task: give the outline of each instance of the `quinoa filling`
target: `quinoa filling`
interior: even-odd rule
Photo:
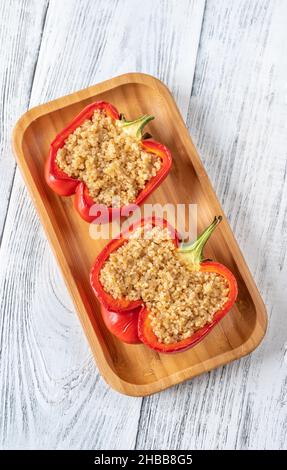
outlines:
[[[176,248],[171,239],[168,229],[159,227],[150,227],[147,232],[145,227],[145,238],[141,237],[144,229],[138,228],[124,245],[110,255],[100,272],[100,281],[106,291],[116,299],[125,298],[132,300],[142,299],[148,308],[152,329],[159,342],[166,344],[176,343],[189,337],[199,329],[212,321],[214,314],[224,306],[228,299],[229,289],[228,283],[224,277],[216,273],[192,270],[183,259],[178,256]]]
[[[69,176],[80,180],[85,183],[93,200],[97,203],[118,207],[133,202],[149,180],[156,175],[161,166],[161,159],[156,155],[145,151],[137,138],[125,132],[118,121],[114,120],[103,112],[96,110],[91,119],[85,120],[66,140],[63,147],[58,150],[56,157],[56,164]]]

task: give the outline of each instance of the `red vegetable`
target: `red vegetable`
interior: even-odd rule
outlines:
[[[103,204],[98,204],[90,197],[88,189],[84,183],[77,179],[70,177],[57,166],[56,159],[57,151],[63,146],[68,136],[87,119],[91,118],[95,110],[100,110],[104,112],[113,119],[122,121],[122,125],[128,134],[133,135],[141,141],[141,144],[146,151],[156,154],[161,158],[162,162],[161,168],[155,176],[149,180],[144,188],[138,195],[136,199],[133,203],[117,208],[107,207],[107,215],[105,219],[101,218],[99,223],[104,223],[110,221],[113,214],[118,215],[129,215],[129,210],[132,210],[135,204],[139,205],[151,194],[167,175],[170,169],[172,161],[171,154],[168,148],[162,144],[150,139],[146,140],[141,140],[143,127],[154,117],[145,115],[134,121],[128,121],[122,116],[118,112],[115,107],[108,103],[103,101],[98,101],[87,106],[71,121],[69,125],[58,134],[51,144],[48,158],[45,167],[45,178],[47,183],[53,191],[62,196],[70,196],[75,194],[74,204],[76,209],[84,220],[88,222],[97,222],[97,217],[103,213]],[[91,207],[93,207],[92,213],[90,213]]]
[[[144,306],[139,312],[138,325],[138,334],[141,341],[151,348],[159,352],[169,353],[183,351],[193,346],[203,339],[226,314],[231,308],[236,300],[238,291],[236,279],[229,269],[220,263],[204,260],[203,255],[203,249],[211,234],[222,219],[222,217],[216,217],[212,223],[198,238],[195,242],[187,244],[181,243],[175,230],[171,231],[173,237],[173,241],[177,247],[179,256],[183,257],[192,269],[204,272],[211,272],[218,273],[226,279],[229,289],[228,300],[220,310],[215,313],[212,322],[199,329],[190,337],[177,343],[165,344],[159,342],[151,327],[150,322],[148,309]],[[115,311],[121,316],[143,304],[143,300],[135,301],[129,301],[126,299],[115,299],[103,289],[99,279],[99,274],[101,269],[111,253],[127,242],[128,238],[131,234],[139,225],[143,226],[147,224],[166,226],[171,229],[167,222],[154,218],[150,219],[142,219],[138,224],[134,225],[133,230],[122,234],[119,239],[112,240],[104,249],[97,258],[91,270],[91,284],[96,295],[103,306],[109,310]]]
[[[101,313],[106,326],[111,333],[122,341],[129,344],[136,344],[141,343],[138,336],[138,323],[139,313],[142,307],[127,312],[123,314],[116,312],[110,311],[101,306]]]
[[[93,289],[100,302],[107,310],[119,312],[120,313],[129,311],[143,305],[143,301],[141,300],[131,301],[124,298],[120,299],[115,299],[108,293],[104,289],[100,282],[99,277],[101,269],[111,253],[117,250],[121,246],[128,241],[129,236],[140,226],[143,226],[150,223],[152,226],[161,225],[163,228],[168,227],[172,233],[176,231],[168,224],[167,220],[153,218],[149,219],[142,219],[120,235],[119,238],[111,240],[97,257],[91,271],[90,278]],[[174,242],[177,247],[177,235],[176,233]]]

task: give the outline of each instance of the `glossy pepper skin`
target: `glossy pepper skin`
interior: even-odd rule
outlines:
[[[168,148],[162,144],[151,139],[141,140],[143,127],[154,117],[145,115],[134,121],[128,121],[121,115],[118,112],[114,106],[104,101],[97,101],[84,108],[56,137],[51,143],[49,153],[45,167],[45,179],[50,188],[55,192],[61,196],[70,196],[75,194],[74,203],[76,209],[83,219],[88,222],[100,223],[106,223],[111,221],[113,215],[117,216],[121,215],[126,216],[130,215],[129,211],[133,209],[135,204],[140,205],[156,188],[164,179],[167,175],[170,169],[172,162],[171,154]],[[95,110],[99,110],[104,112],[113,119],[121,121],[122,126],[127,133],[131,133],[140,141],[142,146],[146,151],[158,155],[161,159],[162,163],[161,167],[156,176],[150,179],[144,188],[138,195],[136,199],[133,203],[120,207],[108,207],[105,218],[101,217],[98,222],[97,217],[103,213],[103,204],[98,204],[90,197],[88,189],[84,183],[77,179],[70,177],[57,166],[56,159],[57,151],[63,146],[68,136],[87,119],[91,119]]]
[[[149,316],[149,312],[141,300],[131,302],[124,299],[114,299],[109,294],[105,292],[99,280],[99,274],[102,267],[112,252],[116,250],[127,241],[128,237],[132,232],[122,234],[119,239],[112,240],[99,255],[91,271],[91,283],[95,293],[101,303],[108,310],[116,310],[119,315],[123,316],[128,312],[130,312],[142,305],[138,317],[138,337],[144,344],[158,352],[165,353],[170,353],[181,352],[194,346],[204,338],[227,313],[232,307],[236,300],[238,291],[236,279],[229,269],[225,266],[217,262],[210,261],[203,258],[203,249],[207,241],[214,230],[221,220],[221,217],[215,217],[213,222],[198,238],[194,243],[185,244],[180,242],[178,235],[174,229],[171,232],[173,241],[178,250],[178,254],[187,262],[191,269],[203,272],[210,272],[217,273],[224,277],[228,283],[229,291],[228,300],[220,310],[215,313],[212,322],[205,325],[188,338],[178,342],[170,344],[164,344],[159,342],[151,327]],[[170,229],[170,225],[165,221],[154,218],[147,220],[143,219],[133,227],[134,231],[139,225],[143,226],[148,223],[154,226],[159,224]]]
[[[138,334],[138,322],[140,310],[144,307],[139,307],[133,310],[127,312],[123,314],[116,312],[110,311],[101,306],[101,311],[102,317],[106,326],[111,333],[119,339],[124,342],[128,344],[136,344],[141,343]]]

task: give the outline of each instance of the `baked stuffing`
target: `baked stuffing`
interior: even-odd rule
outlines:
[[[156,155],[148,152],[143,149],[139,140],[129,134],[121,126],[120,121],[114,120],[103,112],[96,110],[91,119],[87,119],[67,138],[63,147],[58,150],[56,157],[56,164],[69,176],[80,180],[85,183],[93,200],[97,203],[117,207],[122,206],[135,201],[138,194],[145,186],[148,181],[157,174],[161,166],[161,159]]]
[[[183,259],[179,257],[167,228],[155,227],[150,226],[145,232],[143,238],[143,228],[138,228],[124,245],[110,255],[100,272],[100,281],[106,291],[112,295],[115,299],[124,298],[131,300],[143,300],[149,310],[149,315],[153,332],[161,343],[168,344],[178,342],[187,338],[206,324],[211,322],[215,313],[222,308],[228,299],[229,289],[228,283],[224,277],[214,272],[204,272],[192,270]]]

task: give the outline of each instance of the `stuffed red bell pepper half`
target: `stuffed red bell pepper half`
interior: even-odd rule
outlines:
[[[130,215],[128,210],[136,205],[140,205],[168,174],[172,161],[171,154],[166,146],[149,138],[149,134],[143,134],[144,127],[154,116],[144,115],[133,121],[126,120],[124,116],[119,114],[115,107],[105,101],[97,101],[84,108],[55,138],[50,146],[50,150],[45,169],[45,179],[50,188],[61,196],[70,196],[75,194],[74,204],[76,209],[84,220],[97,223],[97,216],[100,223],[109,222],[113,215]]]
[[[133,343],[140,341],[157,352],[172,353],[186,350],[201,341],[228,312],[232,307],[237,297],[237,283],[235,277],[227,267],[217,262],[204,259],[203,248],[211,235],[222,219],[219,215],[193,243],[182,243],[177,233],[165,220],[156,218],[144,219],[109,243],[98,256],[92,268],[90,276],[92,288],[101,304],[105,323],[109,330],[122,341]],[[125,337],[126,324],[131,334]]]

